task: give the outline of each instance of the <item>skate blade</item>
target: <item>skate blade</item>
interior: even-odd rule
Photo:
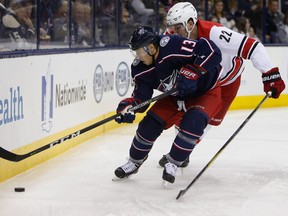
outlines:
[[[163,180],[161,187],[164,189],[166,189],[171,183],[167,181]]]
[[[124,181],[128,179],[130,177],[119,178],[115,176],[116,177],[112,178],[112,181],[115,182]]]

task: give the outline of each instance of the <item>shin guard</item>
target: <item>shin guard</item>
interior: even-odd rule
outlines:
[[[197,109],[189,109],[185,114],[182,119],[180,124],[180,128],[179,132],[174,141],[170,151],[168,155],[167,156],[168,160],[175,164],[179,166],[187,159],[193,150],[195,146],[199,141],[208,122],[208,118],[205,113]]]
[[[148,154],[152,148],[155,141],[160,135],[162,132],[164,128],[164,123],[158,121],[150,115],[146,115],[141,122],[140,122],[132,143],[130,149],[130,159],[135,162],[141,162]]]

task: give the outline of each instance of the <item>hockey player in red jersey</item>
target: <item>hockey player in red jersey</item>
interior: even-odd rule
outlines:
[[[177,87],[177,93],[156,101],[146,115],[140,122],[130,148],[129,161],[115,170],[115,175],[119,178],[124,178],[137,172],[139,168],[147,157],[155,141],[161,134],[163,130],[169,128],[181,119],[179,127],[179,132],[174,141],[171,149],[169,153],[169,161],[165,166],[162,177],[166,181],[174,183],[177,169],[185,160],[189,155],[203,133],[203,130],[218,111],[221,103],[221,92],[219,86],[219,79],[222,70],[220,64],[222,58],[221,53],[217,46],[210,40],[203,38],[196,41],[175,35],[160,36],[149,27],[143,26],[135,30],[131,37],[129,44],[131,49],[135,55],[135,59],[131,66],[131,72],[135,85],[132,96],[121,101],[118,106],[117,113],[123,114],[115,119],[119,123],[125,122],[130,123],[135,119],[135,114],[128,109],[152,97],[154,89],[165,92]],[[179,101],[185,101],[187,108],[185,113],[183,107]],[[143,112],[148,108],[147,106],[136,111]]]
[[[221,109],[210,121],[209,125],[217,126],[220,125],[230,106],[236,95],[240,85],[241,74],[244,70],[244,63],[245,59],[252,61],[254,67],[261,72],[264,88],[264,92],[268,93],[270,90],[272,93],[271,98],[278,98],[285,87],[285,85],[279,73],[279,68],[273,65],[263,44],[256,40],[222,26],[219,23],[201,20],[198,20],[197,12],[193,5],[189,2],[180,2],[171,7],[167,14],[166,20],[167,22],[167,29],[166,34],[176,34],[191,39],[198,39],[202,37],[212,40],[219,48],[222,54],[222,60],[221,64],[223,68],[220,81],[222,98]],[[168,162],[167,158],[168,154],[163,156],[158,163],[163,166]],[[182,165],[182,167],[188,166],[189,158]]]

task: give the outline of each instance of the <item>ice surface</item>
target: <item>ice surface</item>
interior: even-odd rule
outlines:
[[[255,216],[288,216],[288,107],[284,108],[259,109],[242,130],[184,196],[176,200],[178,192],[186,187],[223,145],[250,113],[252,110],[242,111],[230,111],[222,125],[212,128],[191,155],[190,166],[177,173],[176,182],[165,189],[161,188],[162,180],[162,169],[158,164],[158,160],[170,149],[175,133],[173,128],[165,131],[156,142],[147,160],[136,174],[124,181],[112,182],[115,168],[125,163],[131,141],[137,128],[136,124],[125,126],[108,132],[76,147],[57,157],[39,166],[0,184],[0,216],[78,216],[82,215],[87,216],[162,216]],[[13,192],[15,187],[25,187],[27,192],[21,193]]]

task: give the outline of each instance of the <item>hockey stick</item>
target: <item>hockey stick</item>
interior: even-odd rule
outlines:
[[[0,148],[0,157],[7,160],[14,162],[18,162],[30,157],[41,152],[54,146],[60,144],[65,141],[69,140],[82,134],[95,128],[112,120],[121,115],[121,113],[117,113],[115,114],[102,120],[84,128],[74,132],[59,139],[34,150],[25,154],[17,154],[10,151],[6,150],[1,147]],[[174,93],[176,93],[177,89],[176,90],[175,88],[168,91],[154,97],[137,105],[130,109],[130,111],[134,111],[141,108],[154,102],[170,95]]]
[[[251,118],[260,107],[266,100],[266,99],[270,97],[272,93],[270,92],[269,91],[266,95],[257,106],[250,114],[245,120],[232,135],[221,148],[214,156],[199,173],[185,189],[181,190],[180,191],[176,198],[177,200],[185,194],[189,189],[201,176],[206,170],[214,161],[226,147],[235,137],[239,132]]]

